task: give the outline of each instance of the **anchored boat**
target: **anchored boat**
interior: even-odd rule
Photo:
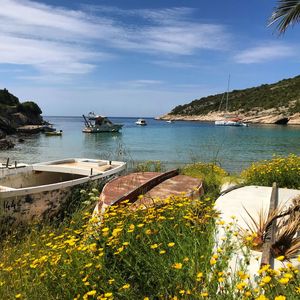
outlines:
[[[60,211],[62,207],[66,207],[72,203],[72,194],[75,188],[82,188],[88,183],[99,183],[110,176],[118,173],[125,169],[126,162],[77,158],[73,158],[24,166],[23,168],[7,169],[0,170],[0,233],[5,226],[11,227],[13,225],[29,223],[36,220],[48,219],[56,215]]]
[[[63,131],[61,129],[60,131],[46,132],[45,133],[46,136],[62,136]]]
[[[140,119],[142,118],[138,119],[135,123],[136,125],[145,126],[147,125],[147,123],[145,119]]]
[[[216,120],[215,123],[216,126],[235,126],[239,127],[241,126],[248,127],[248,124],[241,121],[243,120],[237,116],[232,116],[228,114],[228,108],[229,92],[230,78],[230,74],[228,78],[228,83],[226,95],[226,106],[225,108],[226,114],[222,120]],[[224,93],[220,103],[219,110],[220,111],[225,94]]]
[[[115,124],[108,119],[107,117],[101,116],[95,116],[95,118],[94,119],[88,118],[83,115],[84,120],[85,124],[85,129],[84,127],[83,132],[88,133],[92,133],[111,132],[119,132],[119,131],[123,126],[123,124]],[[93,119],[94,121],[92,122]]]

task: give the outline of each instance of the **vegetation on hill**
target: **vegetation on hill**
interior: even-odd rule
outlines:
[[[20,104],[19,99],[15,96],[10,93],[9,92],[7,89],[2,89],[4,90],[0,90],[0,105],[7,106],[15,106],[19,104]]]
[[[264,84],[260,86],[239,90],[234,90],[230,92],[228,96],[229,98],[228,111],[238,111],[241,113],[246,113],[250,111],[260,111],[274,108],[279,111],[283,108],[291,114],[298,112],[300,112],[300,76],[289,79],[285,79],[273,84]],[[195,100],[187,104],[177,106],[169,113],[173,115],[205,115],[211,112],[224,111],[225,109],[225,100],[224,98],[221,108],[220,105],[224,94],[219,94],[215,95],[212,95]]]
[[[37,125],[42,124],[43,120],[41,116],[42,112],[40,108],[36,103],[32,101],[28,101],[21,103],[17,97],[10,93],[7,89],[2,89],[4,90],[0,90],[0,138],[7,134],[11,134],[16,132],[17,127],[25,125],[29,125],[33,124]]]

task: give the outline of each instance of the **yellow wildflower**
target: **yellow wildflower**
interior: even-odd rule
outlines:
[[[168,242],[168,247],[172,247],[176,244],[174,242],[170,242],[169,244]]]
[[[124,289],[129,289],[130,288],[130,284],[126,284],[121,287]]]
[[[266,276],[262,278],[261,281],[266,284],[270,282],[271,281],[271,277],[270,276]]]
[[[158,244],[154,243],[156,244],[151,245],[150,248],[152,249],[156,249],[158,246]]]
[[[281,295],[277,296],[276,296],[274,300],[286,300],[286,297]]]
[[[96,294],[96,290],[92,290],[88,292],[85,294],[89,296],[94,296]]]
[[[182,267],[182,263],[176,263],[171,266],[175,269],[181,269]]]
[[[108,292],[103,295],[106,297],[110,297],[114,294],[112,292]]]
[[[276,258],[276,259],[280,261],[283,261],[285,258],[286,257],[282,255]]]
[[[268,298],[263,295],[258,296],[260,297],[255,298],[255,300],[268,300]]]
[[[284,285],[288,283],[289,282],[289,278],[284,278],[286,277],[279,279],[279,282]]]

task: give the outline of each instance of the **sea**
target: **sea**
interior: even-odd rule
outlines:
[[[91,134],[83,133],[84,122],[82,117],[45,116],[44,119],[53,124],[57,130],[63,130],[63,135],[48,137],[41,133],[27,137],[23,143],[18,143],[15,148],[7,151],[0,151],[0,162],[6,162],[7,158],[12,162],[34,163],[55,160],[65,158],[79,157],[126,161],[131,166],[146,161],[160,161],[166,169],[179,167],[185,164],[197,162],[215,162],[231,173],[238,173],[256,161],[268,159],[275,155],[287,155],[291,153],[300,155],[300,126],[264,125],[251,125],[247,127],[230,127],[216,126],[212,123],[185,121],[178,121],[171,123],[151,118],[145,118],[148,125],[143,127],[135,124],[136,118],[113,117],[109,119],[115,123],[125,124],[120,133],[103,133]]]

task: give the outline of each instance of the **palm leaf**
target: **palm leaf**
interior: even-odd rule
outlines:
[[[298,0],[279,0],[277,6],[270,19],[269,26],[275,23],[278,23],[277,26],[279,33],[284,33],[286,30],[288,26],[295,24],[295,23],[300,21],[300,1]]]

